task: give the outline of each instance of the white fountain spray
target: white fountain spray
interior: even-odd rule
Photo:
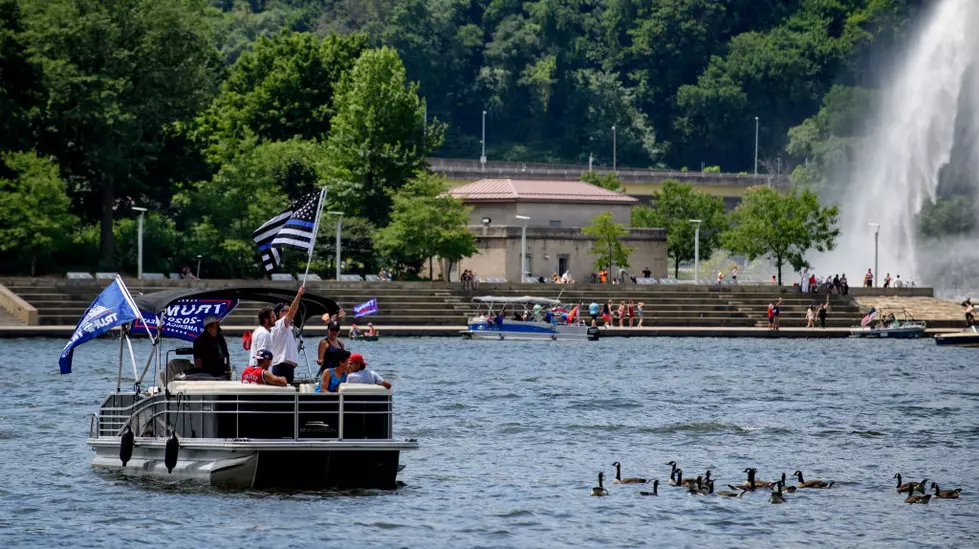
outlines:
[[[979,0],[942,0],[919,29],[883,98],[867,147],[849,182],[847,196],[842,202],[841,237],[838,249],[824,257],[824,265],[831,272],[852,272],[851,281],[858,282],[867,267],[873,267],[874,240],[872,223],[880,223],[879,264],[881,271],[904,274],[903,279],[923,275],[919,265],[921,251],[917,247],[915,219],[925,201],[935,198],[940,168],[949,161],[953,143],[956,117],[960,93],[978,93],[965,83],[966,70],[979,59]],[[919,279],[919,283],[941,285],[941,281]],[[874,273],[883,281],[883,273]]]

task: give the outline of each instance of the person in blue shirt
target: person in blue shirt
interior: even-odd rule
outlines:
[[[593,321],[597,322],[600,313],[601,307],[597,302],[594,301],[590,303],[588,310],[591,317]]]
[[[339,363],[333,368],[325,368],[322,373],[321,380],[315,392],[337,392],[338,388],[340,384],[346,382],[349,368],[349,360],[352,354],[344,348],[334,353]]]

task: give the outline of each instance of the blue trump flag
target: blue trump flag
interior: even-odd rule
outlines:
[[[359,318],[365,316],[377,313],[378,311],[377,303],[376,298],[373,298],[367,302],[357,305],[353,307],[355,315],[355,318]]]
[[[183,298],[169,305],[165,311],[163,325],[159,327],[159,320],[157,315],[150,311],[142,311],[142,318],[134,321],[130,329],[131,332],[146,329],[149,333],[159,330],[159,334],[163,337],[177,338],[192,342],[204,331],[203,319],[208,316],[213,315],[223,319],[235,309],[238,304],[238,299]]]
[[[121,279],[117,278],[96,298],[83,315],[69,341],[62,353],[59,362],[61,374],[71,373],[71,365],[74,348],[106,332],[116,326],[127,323],[141,316]]]

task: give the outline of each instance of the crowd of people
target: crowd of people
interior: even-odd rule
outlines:
[[[291,304],[279,303],[273,308],[263,308],[258,314],[259,326],[242,340],[250,353],[248,363],[241,376],[242,383],[282,386],[295,385],[295,372],[301,343],[293,324],[305,287],[301,286]],[[339,320],[343,316],[341,312],[331,317],[328,313],[322,318],[328,325],[328,336],[319,342],[316,362],[320,367],[315,378],[319,380],[315,388],[315,392],[336,392],[341,383],[363,383],[379,385],[391,389],[391,384],[369,368],[363,355],[350,352],[338,337],[340,330]],[[221,332],[219,316],[208,316],[203,320],[204,330],[194,341],[194,367],[184,374],[190,380],[202,375],[212,379],[231,379],[231,365],[226,340]],[[372,324],[368,323],[368,335],[378,335]]]

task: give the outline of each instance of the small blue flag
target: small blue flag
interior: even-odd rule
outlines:
[[[83,315],[69,341],[63,351],[59,360],[60,372],[64,374],[71,373],[71,365],[74,348],[106,332],[116,326],[127,323],[141,316],[138,311],[123,283],[118,277],[96,298]]]
[[[376,298],[372,298],[372,299],[364,303],[354,306],[354,317],[357,318],[365,316],[374,314],[378,312],[378,310]]]

